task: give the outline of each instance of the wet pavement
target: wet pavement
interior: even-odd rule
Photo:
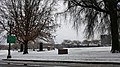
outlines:
[[[93,64],[79,63],[59,63],[62,65],[52,64],[47,65],[49,64],[45,64],[48,62],[43,62],[45,63],[35,65],[34,62],[33,63],[34,65],[29,65],[31,64],[26,65],[22,64],[17,64],[13,63],[9,64],[2,61],[0,61],[0,67],[120,67],[120,64]]]
[[[80,64],[78,65],[74,64],[77,66],[61,66],[51,65],[53,66],[47,65],[33,65],[35,66],[31,65],[32,66],[28,65],[30,66],[19,65],[7,64],[0,64],[0,67],[120,67],[120,65],[108,64]]]

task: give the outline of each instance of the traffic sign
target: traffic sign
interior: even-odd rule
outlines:
[[[13,36],[8,35],[7,38],[7,43],[15,43],[16,42],[16,38],[17,37]]]

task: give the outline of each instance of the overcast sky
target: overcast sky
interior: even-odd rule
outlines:
[[[55,39],[56,44],[57,43],[60,43],[64,41],[62,40],[80,40],[81,41],[85,39],[83,35],[85,35],[83,33],[83,29],[79,30],[78,36],[76,30],[74,29],[73,28],[71,23],[67,23],[63,22],[60,24],[62,24],[60,28],[57,29],[56,35],[57,35]]]
[[[73,30],[72,23],[69,23],[69,21],[64,21],[64,20],[63,16],[62,18],[60,18],[57,22],[61,24],[61,27],[58,28],[56,34],[55,42],[58,43],[64,42],[62,41],[65,40],[80,40],[80,41],[84,39],[83,36],[84,38],[83,33],[83,29],[80,29],[78,34],[78,36],[76,31],[74,28]],[[66,6],[62,6],[64,5],[62,0],[61,0],[57,3],[59,4],[54,7],[58,9],[57,10],[56,12],[63,12],[65,10]]]

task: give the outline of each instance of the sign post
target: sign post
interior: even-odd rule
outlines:
[[[9,43],[8,54],[7,58],[11,58],[10,49],[11,51],[11,43],[15,43],[16,39],[16,37],[15,36],[11,36],[12,32],[12,27],[14,26],[14,22],[11,21],[10,23],[8,20],[8,24],[10,28],[8,37],[7,38],[7,43]]]

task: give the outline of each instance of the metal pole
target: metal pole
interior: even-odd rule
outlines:
[[[10,49],[11,51],[11,43],[9,43],[8,55],[7,58],[11,58]],[[11,27],[12,25],[10,23],[10,34],[9,34],[11,37]]]

